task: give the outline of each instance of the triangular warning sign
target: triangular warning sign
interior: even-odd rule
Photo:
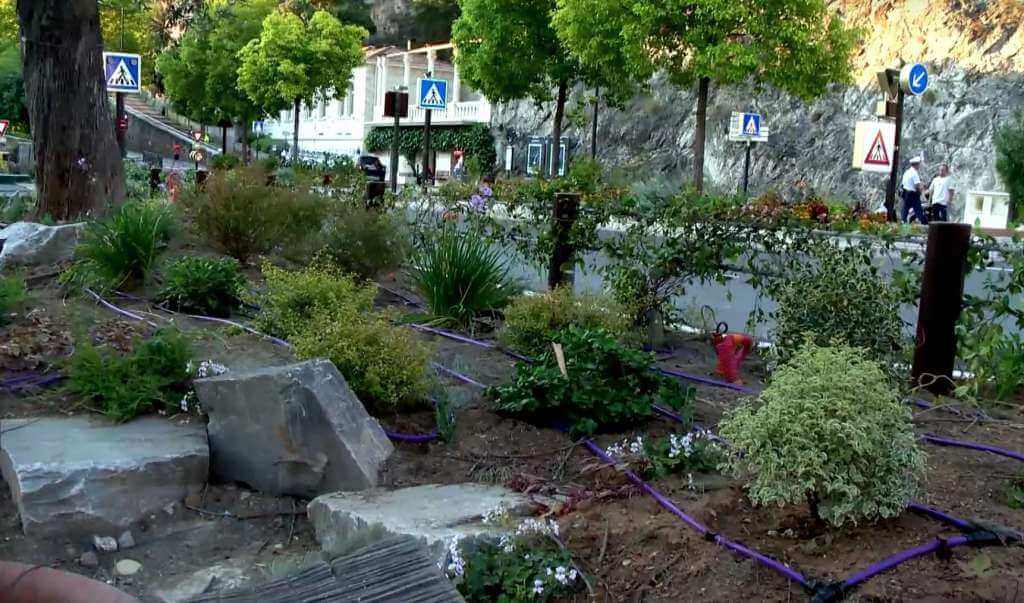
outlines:
[[[10,123],[8,120],[0,120],[0,136],[4,136],[5,135]]]
[[[108,80],[107,85],[116,87],[131,88],[137,87],[137,84],[128,67],[124,59],[121,59]]]
[[[889,155],[884,141],[883,132],[878,131],[874,140],[869,147],[867,155],[864,160],[864,164],[887,166],[890,164]]]
[[[756,136],[759,132],[758,124],[753,116],[748,116],[747,119],[746,125],[744,129],[745,134],[752,136]]]
[[[440,106],[444,104],[444,101],[441,96],[438,88],[436,84],[432,84],[420,103],[423,105]]]

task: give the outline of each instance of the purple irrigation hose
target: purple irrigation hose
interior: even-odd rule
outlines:
[[[936,445],[963,448],[986,452],[1002,456],[1024,462],[1024,454],[1005,449],[967,441],[962,441],[931,435],[925,435],[921,438],[927,442]]]
[[[702,384],[731,390],[750,395],[757,394],[754,390],[741,385],[721,381],[711,378],[689,374],[681,371],[670,369],[656,369],[662,374],[683,379]]]
[[[486,389],[488,386],[480,382],[475,380],[470,377],[452,369],[446,367],[433,361],[432,365],[435,369],[463,383],[477,387],[481,389]]]
[[[488,349],[495,349],[494,344],[478,340],[447,331],[420,324],[410,324],[409,326],[414,329],[444,337],[457,341]]]
[[[975,528],[974,524],[968,521],[960,519],[933,508],[911,502],[908,506],[908,510],[924,515],[936,520],[953,526],[961,530],[969,530]]]
[[[388,430],[384,430],[388,438],[393,441],[408,443],[427,443],[439,439],[439,434],[435,432],[424,434],[407,434],[395,432]]]
[[[159,325],[131,312],[118,307],[108,302],[89,288],[85,288],[84,291],[90,295],[102,305],[115,312],[122,315],[147,324],[155,328],[159,328]]]
[[[682,520],[693,529],[707,538],[713,538],[714,542],[743,556],[759,562],[806,589],[812,589],[812,585],[803,575],[782,563],[746,547],[710,530],[700,522],[683,511],[671,501],[633,472],[629,470],[623,470],[624,475],[647,493],[665,509]],[[583,444],[597,457],[612,465],[617,465],[615,460],[592,441],[584,438]]]
[[[900,552],[868,567],[845,580],[842,585],[843,590],[849,590],[864,582],[909,560],[935,552],[943,548],[951,548],[969,543],[971,539],[966,536],[957,536],[947,540],[937,539],[929,543]]]
[[[35,373],[27,373],[19,376],[7,378],[0,381],[0,387],[16,386],[21,383],[41,378],[42,375]]]

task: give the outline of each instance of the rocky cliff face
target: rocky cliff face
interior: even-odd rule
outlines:
[[[810,105],[775,91],[738,87],[712,88],[708,119],[706,174],[715,189],[732,192],[740,185],[743,167],[743,146],[726,140],[731,111],[754,110],[760,112],[773,133],[770,141],[753,149],[750,185],[752,192],[810,187],[828,196],[880,204],[885,188],[885,177],[851,169],[854,122],[871,118],[881,97],[875,73],[902,61],[926,63],[932,75],[931,89],[923,97],[906,99],[903,157],[924,152],[926,177],[934,173],[939,162],[949,162],[963,190],[1001,190],[994,168],[993,132],[1024,104],[1024,5],[1018,0],[832,0],[829,5],[842,13],[849,23],[864,27],[865,39],[854,61],[856,86],[836,88]],[[623,111],[603,110],[598,136],[599,156],[603,161],[681,182],[691,173],[695,102],[694,90],[678,90],[658,79],[647,93],[633,100]],[[522,158],[529,136],[550,134],[552,107],[519,102],[497,108],[494,124],[500,146],[510,139]],[[590,153],[590,123],[569,127],[567,134],[578,144],[577,154]],[[589,117],[590,108],[584,105],[588,91],[576,90],[570,111]]]

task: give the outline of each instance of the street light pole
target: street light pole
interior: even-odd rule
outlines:
[[[125,94],[122,92],[115,92],[116,133],[116,138],[122,159],[127,156],[126,141],[125,100]],[[124,52],[124,39],[125,17],[124,7],[120,7],[120,51]]]

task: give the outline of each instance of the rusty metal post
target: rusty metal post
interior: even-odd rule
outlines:
[[[912,371],[912,379],[915,386],[925,384],[927,389],[937,395],[948,394],[953,388],[952,379],[957,347],[955,329],[962,309],[967,257],[970,246],[971,226],[957,223],[939,222],[930,225],[927,245]]]
[[[553,290],[565,281],[566,271],[566,265],[571,263],[575,254],[570,235],[575,222],[578,217],[580,206],[580,195],[576,193],[557,193],[553,210],[552,234],[554,243],[549,265],[548,282],[549,288]]]

